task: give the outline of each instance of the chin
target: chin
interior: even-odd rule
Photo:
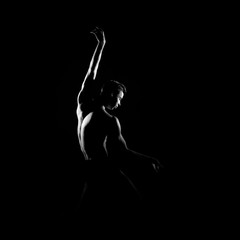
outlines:
[[[114,108],[115,107],[107,106],[106,109],[109,110],[113,110]]]
[[[116,105],[114,106],[107,106],[106,108],[110,110],[114,110],[118,108],[118,106]]]

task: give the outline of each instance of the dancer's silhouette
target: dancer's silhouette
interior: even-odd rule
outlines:
[[[78,124],[77,131],[80,145],[85,161],[85,170],[86,177],[82,197],[82,201],[89,201],[92,205],[100,204],[99,208],[104,205],[108,207],[118,205],[118,209],[123,204],[128,205],[128,201],[138,195],[138,189],[127,172],[133,166],[138,168],[138,164],[144,164],[149,167],[156,173],[161,165],[157,159],[147,156],[129,149],[121,133],[121,127],[118,118],[108,111],[113,110],[120,106],[121,101],[126,93],[126,89],[124,85],[114,80],[104,82],[96,77],[103,50],[105,46],[106,42],[104,31],[97,27],[91,32],[97,40],[97,45],[91,60],[88,70],[77,98],[77,110]]]

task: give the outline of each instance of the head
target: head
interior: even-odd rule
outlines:
[[[103,105],[107,108],[111,110],[115,109],[116,108],[121,105],[121,101],[124,96],[124,95],[126,92],[126,87],[122,84],[116,81],[112,80],[107,82],[102,86],[101,93],[100,93],[102,100]]]

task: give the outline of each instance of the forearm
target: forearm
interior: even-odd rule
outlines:
[[[153,158],[149,156],[135,151],[130,149],[127,149],[127,155],[132,156],[130,157],[134,157],[140,159],[146,159],[144,160],[150,159],[148,160],[152,159],[153,159]]]
[[[79,93],[80,94],[81,92],[85,87],[87,81],[89,81],[88,79],[92,80],[91,81],[96,79],[97,72],[101,58],[104,46],[105,46],[105,43],[103,42],[98,42],[92,57],[90,62],[88,70],[83,82],[82,83],[81,89]],[[78,97],[79,99],[79,96]]]
[[[151,160],[153,158],[151,157],[146,155],[135,151],[128,148],[122,148],[115,151],[110,154],[115,157],[114,158],[120,159],[120,160],[122,163],[125,159],[128,163],[129,159],[134,160],[140,161],[143,160],[143,161],[147,160]]]
[[[164,166],[159,160],[154,157],[143,154],[129,149],[128,150],[129,157],[130,156],[136,160],[137,160],[137,163],[142,162],[143,164],[150,163],[151,163],[156,172],[158,172],[160,168],[164,168]]]
[[[91,60],[90,63],[88,71],[88,74],[93,74],[93,80],[95,80],[97,73],[97,72],[99,65],[102,55],[102,54],[105,44],[104,42],[98,42],[97,46],[96,47]]]
[[[118,149],[111,149],[111,151],[109,151],[109,155],[111,159],[112,158],[117,162],[120,167],[129,169],[129,166],[138,166],[139,164],[146,167],[152,165],[155,170],[157,171],[159,167],[163,167],[159,160],[153,157],[140,153],[128,148],[126,144],[125,144],[118,146]]]
[[[96,91],[99,87],[101,85],[101,81],[99,82],[100,81],[95,82],[96,77],[99,65],[102,55],[103,50],[106,42],[103,30],[99,29],[101,28],[96,27],[91,33],[95,35],[97,41],[97,45],[92,56],[88,69],[88,70],[82,83],[82,85],[77,98],[77,102],[79,103],[85,101],[87,100],[85,99],[92,99]]]

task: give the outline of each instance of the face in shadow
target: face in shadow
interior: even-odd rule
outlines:
[[[110,98],[109,96],[109,100],[105,107],[108,109],[112,110],[118,108],[121,104],[121,100],[123,99],[124,95],[124,94],[122,90],[117,90],[119,91],[115,93],[111,93]]]

